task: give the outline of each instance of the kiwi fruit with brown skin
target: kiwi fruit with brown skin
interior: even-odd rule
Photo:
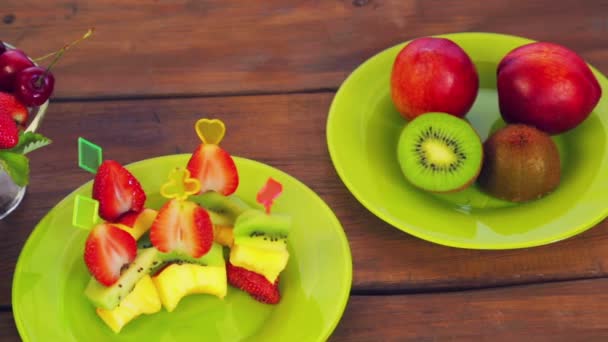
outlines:
[[[404,175],[409,182],[417,187],[428,191],[441,193],[458,191],[467,187],[473,183],[479,174],[483,158],[483,150],[480,138],[471,125],[463,119],[444,113],[427,113],[417,117],[407,124],[400,136],[397,151],[399,164]]]
[[[488,193],[498,198],[514,202],[523,202],[533,200],[541,197],[552,191],[559,185],[561,172],[559,155],[556,145],[547,134],[531,126],[515,124],[502,128],[489,137],[484,144],[484,161],[478,182],[481,188]]]

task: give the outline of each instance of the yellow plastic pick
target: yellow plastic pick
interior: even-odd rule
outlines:
[[[216,119],[210,119],[204,118],[196,121],[195,128],[196,132],[200,139],[204,144],[210,144],[219,145],[223,138],[225,134],[225,125],[222,120]]]
[[[201,187],[200,181],[198,179],[192,178],[190,173],[186,168],[177,167],[171,171],[168,177],[169,180],[161,186],[160,193],[164,198],[173,199],[184,200],[200,191]]]

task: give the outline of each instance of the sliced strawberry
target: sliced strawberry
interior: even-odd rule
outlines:
[[[137,253],[137,245],[135,239],[128,233],[108,223],[104,223],[96,226],[91,230],[85,244],[84,260],[91,274],[102,284],[109,287],[119,279],[121,269],[132,262],[135,258]]]
[[[27,122],[29,114],[27,107],[22,103],[13,95],[8,93],[0,92],[0,115],[6,114],[10,116],[15,122],[23,127]]]
[[[192,177],[201,181],[201,193],[209,191],[215,191],[224,195],[230,195],[238,188],[239,180],[237,169],[233,159],[227,152],[218,146],[210,144],[201,144],[192,155],[188,163],[187,168],[190,172]]]
[[[195,258],[201,257],[210,250],[213,242],[213,228],[211,220],[208,213],[201,207],[194,202],[172,199],[161,208],[150,230],[150,241],[159,251],[167,253],[175,251],[185,253]]]
[[[12,148],[16,146],[19,140],[19,131],[17,125],[9,115],[0,113],[0,149],[7,149]]]
[[[146,200],[146,196],[140,184],[132,174],[118,163],[112,160],[106,160],[100,165],[95,178],[93,186],[93,198],[99,201],[99,215],[106,220],[113,222],[119,219],[121,216],[130,212],[138,212],[142,210]]]
[[[131,228],[134,226],[136,221],[140,214],[141,213],[135,212],[128,212],[120,217],[120,219],[116,222]]]
[[[276,280],[274,284],[270,283],[264,276],[240,267],[235,266],[228,262],[227,265],[227,278],[229,284],[242,290],[250,294],[255,299],[263,303],[272,304],[277,304],[280,300],[280,293],[278,287],[279,278]]]

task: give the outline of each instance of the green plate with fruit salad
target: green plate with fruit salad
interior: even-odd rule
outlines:
[[[330,109],[327,125],[327,142],[332,161],[344,184],[365,207],[380,218],[400,230],[431,242],[454,247],[477,249],[511,249],[543,245],[571,237],[592,227],[608,215],[608,151],[607,147],[608,101],[603,95],[591,115],[581,124],[565,133],[550,136],[557,148],[561,162],[561,178],[559,186],[549,194],[539,199],[523,203],[514,203],[498,199],[485,193],[476,183],[462,191],[438,194],[420,190],[407,181],[398,161],[397,146],[406,122],[396,109],[391,97],[391,71],[396,57],[407,42],[382,51],[365,62],[348,77],[337,92]],[[473,62],[479,76],[479,90],[475,102],[465,118],[473,127],[483,143],[496,128],[504,125],[499,109],[496,87],[498,65],[504,56],[515,48],[534,41],[520,37],[486,33],[459,33],[436,36],[450,39],[461,47]],[[599,71],[591,68],[605,95],[608,91],[608,81]]]
[[[294,178],[274,168],[251,160],[234,157],[241,182],[235,194],[255,209],[261,207],[255,202],[256,194],[270,176],[283,184],[283,192],[272,208],[273,213],[291,215],[292,225],[287,244],[290,257],[279,284],[281,299],[277,305],[264,304],[254,300],[246,293],[230,286],[224,300],[207,294],[190,295],[182,299],[171,314],[164,309],[154,314],[141,316],[131,321],[117,335],[96,315],[95,309],[83,294],[91,277],[83,260],[83,249],[88,232],[72,226],[72,213],[76,195],[91,196],[92,182],[87,183],[65,198],[42,219],[27,241],[18,261],[14,277],[12,296],[14,318],[23,341],[188,341],[199,340],[222,341],[278,341],[283,340],[306,341],[324,341],[329,337],[341,318],[350,293],[352,274],[352,261],[349,247],[344,231],[332,211],[314,192]],[[185,154],[154,158],[131,164],[127,168],[140,182],[148,198],[145,206],[158,210],[166,200],[157,192],[174,166],[185,165],[190,155]]]

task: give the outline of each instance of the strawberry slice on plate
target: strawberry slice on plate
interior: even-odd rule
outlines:
[[[117,221],[122,215],[132,212],[140,212],[143,208],[146,200],[146,196],[139,182],[132,174],[116,161],[110,160],[106,160],[100,166],[95,177],[93,188],[93,198],[99,201],[99,214],[103,219],[113,222]]]
[[[201,207],[194,202],[172,199],[165,204],[159,211],[157,216],[150,230],[150,241],[158,250],[165,253],[174,252],[180,252],[185,253],[195,258],[198,258],[206,254],[211,248],[213,241],[213,228],[211,220],[208,213]]]
[[[201,144],[192,155],[188,163],[187,168],[190,172],[192,177],[198,179],[201,183],[201,193],[209,191],[215,191],[227,196],[235,192],[239,183],[239,179],[237,169],[233,159],[228,153],[217,145],[211,144]]]
[[[241,267],[235,266],[228,262],[227,265],[227,278],[229,284],[250,294],[255,299],[263,303],[272,304],[277,304],[280,300],[280,293],[278,287],[279,278],[273,283],[275,284],[269,282],[264,276]]]
[[[128,233],[108,223],[104,223],[95,226],[90,232],[85,244],[84,259],[86,265],[90,272],[97,281],[106,286],[111,286],[119,279],[120,275],[121,269],[132,262],[135,258],[137,253],[137,244],[134,238]]]

